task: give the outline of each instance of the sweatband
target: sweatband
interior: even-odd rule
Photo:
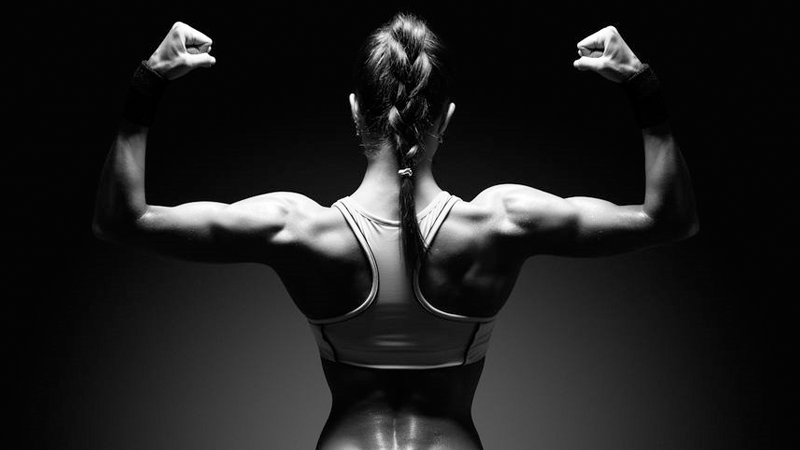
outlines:
[[[142,61],[137,67],[132,77],[131,82],[123,110],[122,116],[131,122],[148,127],[153,123],[158,103],[169,80],[164,78],[148,66],[146,61]]]
[[[628,79],[624,81],[621,85],[633,108],[636,122],[639,128],[646,128],[660,123],[664,121],[668,118],[668,113],[659,82],[652,68],[647,64],[643,64],[642,68]]]

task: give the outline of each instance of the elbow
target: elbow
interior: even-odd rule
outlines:
[[[690,238],[699,232],[699,220],[696,214],[694,213],[686,217],[653,220],[653,229],[658,237],[658,240],[663,243],[670,243],[684,240]]]
[[[689,211],[684,215],[682,217],[677,228],[677,232],[678,240],[687,239],[695,235],[699,232],[699,220],[696,209],[692,206]]]
[[[699,232],[699,221],[694,220],[689,222],[680,224],[675,226],[671,233],[669,241],[674,242],[685,240],[690,238],[695,235]]]
[[[689,238],[695,235],[699,232],[699,220],[696,215],[691,221],[685,228],[684,232],[683,239]]]
[[[105,241],[115,241],[126,240],[138,232],[140,219],[149,211],[149,206],[133,198],[126,199],[103,195],[98,195],[94,208],[91,226],[92,235],[96,238]]]
[[[133,235],[136,229],[135,221],[105,218],[96,215],[92,222],[92,233],[96,239],[108,242],[117,243],[127,240]]]
[[[102,214],[102,210],[96,207],[94,213],[92,220],[91,226],[91,230],[94,237],[100,240],[107,240],[108,238],[107,224],[108,220],[104,220],[104,215]]]
[[[92,220],[92,233],[94,237],[100,240],[105,240],[105,235],[106,235],[101,224],[99,224],[96,220]]]
[[[119,233],[115,232],[113,227],[108,224],[98,220],[95,218],[92,223],[92,233],[96,239],[103,241],[109,242],[113,242],[118,240]]]

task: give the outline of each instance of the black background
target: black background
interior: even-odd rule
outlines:
[[[297,191],[327,205],[357,188],[364,165],[352,127],[347,100],[353,56],[363,38],[400,8],[422,14],[453,51],[457,62],[456,114],[437,158],[437,179],[443,188],[467,200],[490,185],[509,182],[527,184],[562,196],[589,195],[621,203],[641,202],[643,183],[641,144],[629,108],[617,87],[597,75],[574,70],[575,43],[605,25],[614,24],[638,56],[653,66],[665,86],[673,127],[691,171],[701,219],[701,234],[678,244],[601,259],[531,258],[498,322],[474,405],[475,421],[487,449],[572,448],[771,448],[796,424],[792,329],[797,313],[791,294],[779,289],[791,222],[783,212],[777,172],[787,160],[776,136],[781,90],[770,51],[782,42],[768,33],[773,24],[763,12],[744,9],[717,11],[662,5],[613,10],[569,4],[557,7],[343,6],[317,8],[301,4],[246,9],[229,6],[168,8],[148,6],[29,8],[8,13],[14,36],[8,59],[7,107],[12,113],[5,168],[9,257],[10,351],[16,357],[24,437],[37,448],[313,448],[331,403],[311,334],[270,268],[183,263],[97,241],[90,228],[96,185],[133,69],[154,50],[174,21],[185,21],[213,38],[217,65],[173,82],[164,98],[148,146],[147,201],[167,205],[196,200],[232,201],[270,191]]]

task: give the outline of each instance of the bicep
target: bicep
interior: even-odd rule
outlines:
[[[231,204],[212,202],[193,202],[170,207],[150,205],[125,236],[126,242],[161,254],[187,260],[217,262],[268,262],[281,233],[285,230],[292,205],[279,194],[267,194]]]
[[[559,254],[581,256],[607,255],[632,251],[658,243],[655,233],[654,221],[645,212],[642,205],[618,205],[602,199],[587,197],[572,197],[563,199],[569,206],[574,216],[568,238],[554,248]]]
[[[501,197],[504,230],[521,244],[519,248],[528,256],[536,254],[547,254],[571,256],[594,256],[616,254],[634,250],[656,244],[658,240],[653,220],[644,211],[642,205],[618,205],[602,199],[587,197],[576,197],[564,198],[522,185],[506,185]]]

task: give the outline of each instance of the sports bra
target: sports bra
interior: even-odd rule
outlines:
[[[323,359],[364,367],[384,369],[431,369],[471,364],[485,358],[495,317],[471,317],[441,310],[429,303],[421,293],[417,270],[410,279],[405,269],[402,248],[400,221],[383,219],[370,213],[348,196],[335,201],[332,206],[341,212],[368,257],[372,274],[371,292],[360,306],[340,316],[322,319],[308,319]],[[455,203],[463,200],[442,190],[417,216],[420,229],[426,245],[429,246],[447,215]]]

